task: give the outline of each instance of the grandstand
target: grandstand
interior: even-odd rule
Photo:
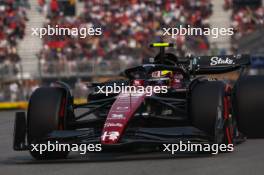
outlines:
[[[121,71],[128,67],[138,65],[145,59],[153,56],[153,52],[148,47],[151,42],[163,41],[176,43],[176,47],[172,51],[179,56],[184,56],[190,54],[198,55],[221,54],[226,54],[262,51],[262,47],[251,43],[260,38],[264,42],[262,34],[264,22],[264,9],[261,2],[254,0],[255,5],[245,4],[236,0],[163,0],[154,1],[132,0],[124,1],[112,0],[36,0],[9,0],[0,2],[0,24],[1,28],[0,37],[0,79],[1,83],[0,90],[0,101],[7,101],[26,100],[38,86],[45,84],[49,85],[52,81],[65,80],[73,87],[83,87],[84,81],[106,79],[110,76],[119,75]],[[176,27],[180,25],[203,28],[208,27],[215,28],[226,27],[235,27],[235,36],[222,36],[216,39],[209,36],[177,36],[173,38],[166,36],[162,36],[162,27]],[[46,36],[42,38],[32,35],[32,28],[47,28],[49,24],[51,26],[78,27],[89,26],[102,28],[103,34],[99,36],[89,36],[85,38],[75,37],[69,35],[63,36]]]
[[[234,53],[242,52],[253,53],[257,53],[255,52],[260,50],[257,47],[253,46],[256,43],[251,39],[258,37],[259,37],[259,45],[263,39],[262,35],[257,34],[262,32],[261,31],[264,27],[264,8],[262,5],[262,1],[258,0],[248,1],[244,0],[238,1],[239,0],[234,0],[234,2],[233,3],[229,3],[230,5],[227,9],[231,10],[232,11],[231,20],[231,25],[235,30],[235,34],[233,35],[231,43],[232,43],[232,49]],[[241,49],[242,46],[245,50]],[[257,49],[252,49],[252,48],[256,48]]]
[[[45,20],[45,18],[37,11],[38,3],[36,0],[27,0],[30,4],[31,8],[27,10],[28,21],[26,25],[25,34],[25,36],[23,40],[19,43],[18,48],[19,53],[22,59],[21,60],[21,64],[23,68],[23,74],[24,78],[33,77],[38,76],[38,60],[36,55],[40,50],[42,47],[42,42],[40,38],[32,36],[31,34],[32,32],[31,28],[42,27],[43,24]]]
[[[228,12],[223,13],[223,9],[224,3],[223,1],[214,1],[216,0],[212,1],[213,7],[213,13],[210,19],[210,26],[214,28],[218,28],[223,27],[227,28],[231,26],[231,20],[230,15],[231,17],[231,11],[226,11]],[[217,47],[218,50],[220,50],[226,54],[230,54],[231,44],[231,37],[229,36],[223,36],[216,38],[217,39],[210,37],[209,39],[211,47],[212,48]]]
[[[78,16],[73,17],[63,16],[56,12],[47,14],[49,21],[46,25],[59,24],[63,26],[70,25],[78,27],[82,25],[92,25],[102,27],[104,32],[103,37],[80,39],[65,37],[62,42],[62,36],[57,40],[52,37],[44,39],[44,46],[40,53],[39,58],[41,61],[42,71],[45,76],[49,76],[53,75],[58,76],[69,76],[95,74],[93,73],[116,74],[116,70],[120,71],[120,68],[130,67],[140,63],[143,59],[152,55],[146,48],[150,42],[169,39],[160,36],[160,32],[161,26],[166,27],[172,27],[175,25],[185,25],[190,24],[196,27],[205,27],[204,21],[211,15],[211,4],[208,0],[200,4],[181,1],[174,3],[168,1],[160,2],[146,2],[139,4],[139,1],[127,1],[123,2],[117,1],[113,2],[107,1],[83,1],[84,8],[82,13]],[[177,42],[177,51],[180,55],[184,55],[187,48],[190,51],[206,53],[210,49],[207,37],[196,37],[198,38],[188,37],[185,38],[181,37],[176,38],[175,41],[171,40],[171,42]],[[61,59],[54,59],[54,57],[65,57],[66,62]],[[97,65],[91,67],[90,65]]]
[[[0,1],[0,28],[1,26],[0,35],[0,65],[1,79],[17,77],[16,76],[22,69],[20,64],[21,58],[18,52],[18,43],[24,38],[25,32],[25,25],[28,20],[26,12],[27,8],[29,8],[27,1],[18,1],[20,2],[9,0],[11,1]]]

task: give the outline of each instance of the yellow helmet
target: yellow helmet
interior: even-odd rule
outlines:
[[[165,70],[161,71],[161,76],[172,75],[173,72],[168,70]]]

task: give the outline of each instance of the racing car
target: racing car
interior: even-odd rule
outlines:
[[[101,144],[104,150],[113,150],[147,148],[156,148],[165,143],[179,143],[179,141],[190,141],[196,143],[225,144],[232,144],[237,143],[245,138],[264,138],[264,124],[264,76],[250,76],[243,73],[250,64],[250,55],[202,56],[190,56],[183,58],[179,58],[175,54],[166,52],[166,47],[173,47],[172,43],[153,43],[150,47],[159,48],[159,53],[147,62],[139,66],[124,70],[125,78],[123,79],[91,84],[92,91],[87,98],[87,103],[78,105],[73,103],[74,98],[68,85],[62,82],[57,82],[51,87],[41,87],[34,91],[30,98],[27,112],[17,112],[15,118],[13,150],[28,150],[35,159],[60,159],[68,157],[69,151],[56,151],[40,153],[29,148],[31,144],[47,143],[49,141],[64,143],[89,144]],[[216,74],[230,72],[236,70],[240,72],[238,80],[232,84],[227,81],[208,78],[204,74]],[[140,87],[153,87],[150,92],[143,91],[129,92],[106,92],[107,88],[132,86],[136,89]],[[166,87],[166,93],[157,93],[152,90]],[[76,110],[83,109],[83,113],[78,116]]]

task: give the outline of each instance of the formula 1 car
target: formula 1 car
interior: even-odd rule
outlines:
[[[250,76],[243,74],[243,70],[250,65],[250,55],[206,56],[192,56],[184,58],[179,58],[173,54],[165,52],[165,48],[174,45],[169,43],[155,43],[150,46],[160,48],[159,53],[146,64],[125,70],[126,79],[92,84],[94,91],[88,95],[88,103],[84,104],[74,105],[69,85],[57,81],[56,86],[38,88],[31,96],[27,113],[21,112],[16,113],[14,132],[14,150],[30,150],[31,155],[37,159],[53,159],[66,158],[70,151],[57,151],[40,153],[29,148],[31,144],[45,143],[49,141],[64,143],[89,144],[101,144],[103,149],[112,150],[147,148],[156,148],[165,143],[177,143],[183,140],[197,143],[224,144],[231,144],[239,142],[245,138],[260,138],[264,137],[263,125],[264,121],[264,89],[264,76]],[[240,69],[240,78],[232,85],[226,81],[209,78],[202,75],[207,74],[225,73]],[[112,92],[108,91],[118,87],[134,87],[135,92]],[[86,110],[83,114],[77,115],[76,110],[82,108]],[[156,93],[157,88],[164,93]]]

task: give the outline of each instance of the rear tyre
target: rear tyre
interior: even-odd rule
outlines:
[[[250,138],[264,138],[264,127],[263,129],[264,117],[264,76],[245,76],[241,78],[237,81],[237,82],[234,89],[234,96],[233,101],[235,109],[235,115],[237,119],[238,127],[239,131],[243,133],[246,136]]]
[[[27,136],[29,144],[34,144],[43,143],[42,140],[48,134],[54,130],[63,130],[65,126],[66,112],[66,100],[67,102],[65,90],[61,88],[57,88],[43,87],[45,88],[40,88],[35,91],[32,95],[30,99],[28,110],[27,123],[28,127]],[[40,160],[45,159],[59,159],[66,158],[69,152],[67,151],[63,151],[59,152],[55,151],[50,152],[46,151],[41,154],[39,151],[31,151],[30,149],[30,154],[36,159]]]
[[[226,85],[222,82],[218,81],[202,81],[195,85],[191,92],[190,104],[189,102],[191,122],[193,126],[199,129],[209,135],[212,142],[217,144],[226,143],[233,143],[232,135],[229,128],[231,128],[230,123],[226,121],[229,120],[229,113],[228,109],[229,107],[225,104],[227,99],[225,96]]]

